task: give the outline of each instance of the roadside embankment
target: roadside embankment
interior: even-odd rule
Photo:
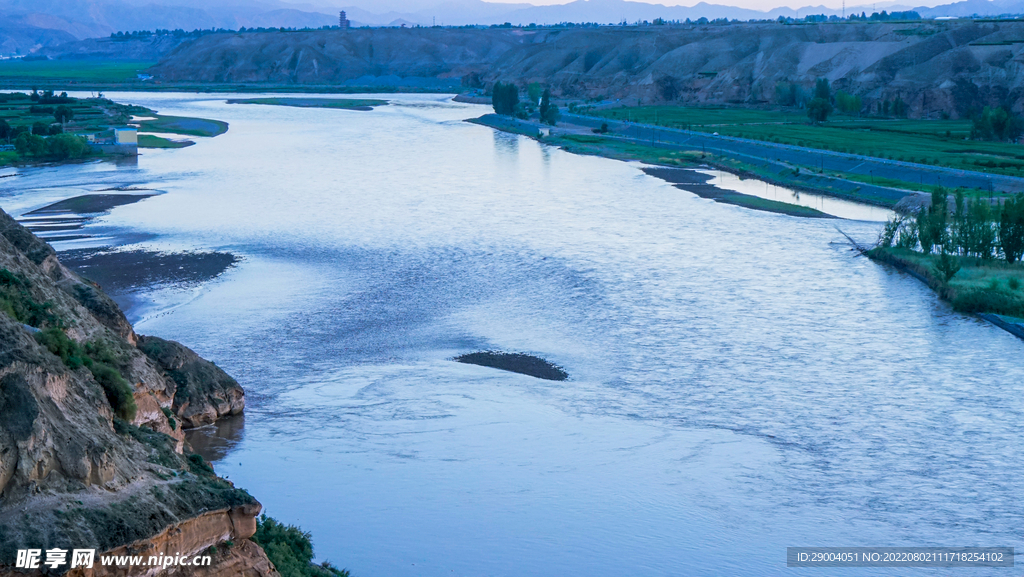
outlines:
[[[913,191],[872,183],[875,179],[886,182],[904,182],[926,187],[941,186],[945,187],[997,191],[1008,193],[1024,192],[1024,178],[832,151],[709,133],[565,113],[563,120],[568,123],[594,129],[606,124],[611,134],[651,142],[657,145],[674,145],[685,149],[711,153],[764,167],[769,170],[799,169],[804,179],[816,179],[812,185],[827,190],[831,187],[836,194],[878,199],[890,205]],[[832,175],[845,175],[844,179]]]

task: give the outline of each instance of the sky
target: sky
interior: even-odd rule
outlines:
[[[808,6],[826,6],[838,9],[843,5],[843,0],[663,0],[628,0],[670,6],[692,6],[702,1],[712,4],[718,4],[765,11],[784,6],[796,9]],[[859,8],[876,6],[879,11],[891,5],[910,6],[934,6],[951,3],[958,0],[891,0],[874,2],[870,0],[846,0],[846,6]],[[490,3],[549,5],[565,4],[573,0],[483,0]],[[408,0],[410,7],[423,4],[423,0]],[[403,0],[390,0],[389,5],[394,6],[404,4]],[[441,4],[444,0],[437,0],[433,3]],[[346,0],[353,5],[360,3]],[[362,6],[366,9],[373,11],[369,6]]]

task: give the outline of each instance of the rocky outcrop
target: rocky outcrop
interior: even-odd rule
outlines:
[[[620,99],[625,103],[774,103],[779,84],[794,84],[810,94],[817,78],[828,78],[835,88],[862,96],[865,109],[881,101],[901,98],[909,107],[911,116],[948,114],[958,118],[981,106],[1009,103],[1020,113],[1024,107],[1024,22],[924,21],[911,23],[858,23],[787,25],[776,23],[615,28],[451,30],[443,29],[381,29],[209,35],[178,47],[151,70],[159,79],[178,82],[266,82],[292,84],[339,84],[370,76],[461,78],[465,87],[490,86],[496,81],[549,84],[556,96],[575,99]]]
[[[244,408],[244,391],[235,380],[214,364],[200,357],[192,350],[179,343],[149,336],[139,336],[139,348],[151,358],[177,386],[172,407],[173,413],[178,416],[187,429],[213,423],[221,417],[240,414]]]
[[[184,441],[183,426],[201,424],[242,411],[245,398],[237,382],[184,346],[152,337],[139,337],[112,301],[97,288],[62,266],[51,248],[0,211],[0,576],[9,575],[18,549],[91,548],[101,553],[192,554],[231,540],[243,541],[255,532],[260,505],[253,497],[218,476]],[[268,575],[268,562],[247,546],[237,556],[221,559],[230,575],[248,558],[254,575]],[[137,348],[144,343],[150,355]]]

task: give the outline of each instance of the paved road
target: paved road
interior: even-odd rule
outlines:
[[[1011,193],[1024,192],[1024,178],[996,175],[973,171],[959,170],[800,147],[670,128],[571,114],[562,114],[565,122],[596,128],[606,121],[612,132],[639,141],[674,144],[689,150],[702,150],[727,156],[753,157],[810,168],[868,176],[887,178],[930,185],[940,185],[950,188],[962,187]]]

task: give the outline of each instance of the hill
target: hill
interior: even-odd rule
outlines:
[[[1007,103],[1019,111],[1024,105],[1024,23],[953,21],[930,21],[909,23],[858,23],[791,25],[771,23],[712,26],[659,26],[623,28],[517,29],[374,29],[208,35],[179,46],[150,71],[162,82],[336,84],[384,77],[444,79],[468,86],[488,86],[498,80],[550,85],[555,95],[571,99],[620,100],[633,104],[682,103],[766,104],[775,101],[777,88],[791,84],[808,93],[817,78],[827,78],[835,88],[862,96],[866,110],[877,102],[901,99],[909,105],[909,116],[964,115],[978,106]]]

